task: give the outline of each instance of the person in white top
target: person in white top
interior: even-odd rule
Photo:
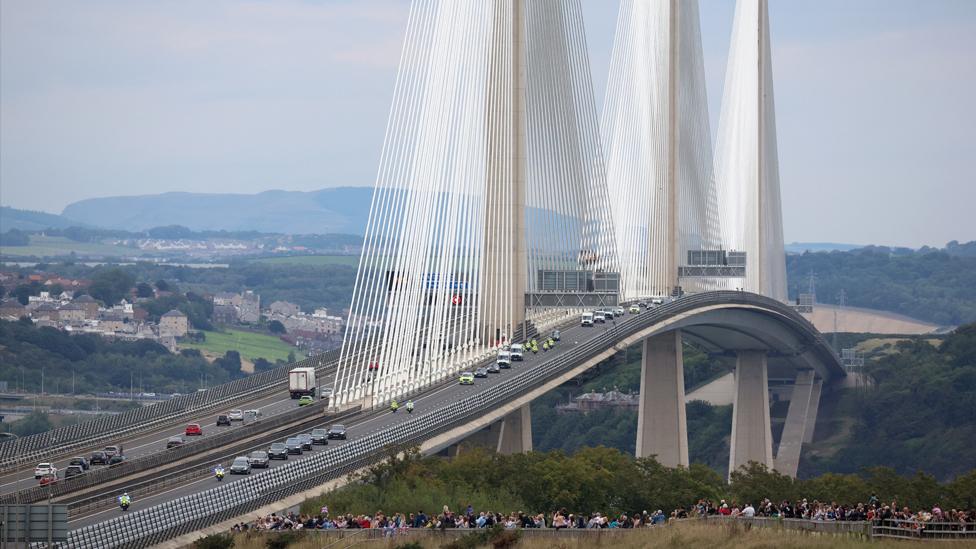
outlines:
[[[745,507],[741,513],[742,517],[751,518],[755,516],[755,508],[748,502]]]

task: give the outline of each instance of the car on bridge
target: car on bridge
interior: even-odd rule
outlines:
[[[584,312],[581,316],[581,327],[590,327],[594,326],[594,314],[591,312]]]
[[[49,474],[41,477],[40,476],[39,483],[40,486],[46,486],[52,484],[57,483],[59,479],[56,474]]]
[[[75,477],[85,475],[85,469],[79,465],[69,465],[65,470],[65,480]]]
[[[501,371],[499,366],[496,361],[496,363],[490,363],[487,367],[486,369],[488,373],[500,373],[500,370]]]
[[[622,316],[626,313],[623,307],[617,306],[614,310],[614,316]]]
[[[328,430],[322,428],[318,428],[311,431],[311,436],[313,444],[324,445],[328,445]]]
[[[116,454],[110,458],[108,463],[109,467],[119,466],[124,465],[126,461],[126,457],[122,454]]]
[[[549,337],[555,341],[561,341],[561,334],[560,330],[554,328]]]
[[[35,479],[39,479],[46,475],[57,474],[57,469],[52,463],[46,462],[42,462],[35,467],[34,474]]]
[[[252,466],[248,457],[240,456],[235,458],[230,468],[230,474],[250,474]]]
[[[268,453],[264,451],[257,450],[252,452],[248,457],[249,462],[252,468],[269,468],[269,460],[270,458]]]
[[[634,304],[629,307],[629,312],[632,314],[639,314],[640,312],[640,308],[641,307],[636,304]]]
[[[346,440],[347,438],[346,427],[341,424],[333,424],[329,429],[327,434],[329,439],[335,439]]]
[[[593,318],[596,323],[605,323],[607,319],[607,312],[600,310],[593,312]]]
[[[306,406],[314,403],[314,399],[312,396],[308,395],[304,395],[298,399],[298,403],[299,407]]]
[[[524,348],[522,344],[512,344],[510,350],[510,359],[513,361],[522,361],[524,356]]]
[[[228,414],[219,414],[216,421],[216,426],[231,426],[231,422],[230,418]]]
[[[488,372],[487,368],[483,367],[482,367],[475,369],[474,376],[476,378],[487,378],[488,376]]]
[[[69,462],[69,466],[72,465],[76,465],[81,466],[83,470],[87,471],[90,467],[89,463],[84,457],[80,456],[72,457]]]
[[[106,446],[103,450],[106,455],[109,459],[115,455],[124,453],[122,446],[110,445],[111,446]]]
[[[283,443],[273,443],[270,447],[268,452],[268,456],[269,460],[277,459],[280,460],[288,460],[288,453],[286,445]]]
[[[658,306],[663,305],[664,301],[664,299],[660,297],[656,297],[651,299],[650,305],[653,306]]]
[[[459,385],[473,385],[475,378],[473,372],[461,372],[459,379]]]
[[[313,450],[313,442],[311,434],[307,433],[297,435],[297,438],[301,441],[303,450]]]
[[[249,421],[248,422],[260,419],[262,416],[261,409],[250,409],[244,411],[245,421]]]
[[[169,437],[167,441],[166,448],[169,449],[183,446],[185,442],[184,438],[179,435],[174,435],[176,436]]]
[[[499,351],[497,356],[496,363],[500,368],[505,369],[510,368],[511,364],[512,357],[510,351]]]
[[[103,465],[107,464],[109,457],[102,451],[94,451],[91,455],[88,462],[92,465]]]
[[[244,412],[239,409],[232,409],[228,414],[230,421],[244,421]]]
[[[334,389],[330,387],[324,387],[320,389],[320,398],[323,399],[328,399],[332,397],[334,393]]]
[[[191,423],[186,426],[185,431],[185,436],[202,436],[203,432],[202,427],[197,423]]]
[[[291,437],[286,440],[285,445],[287,449],[287,454],[303,455],[303,447],[302,443],[300,439],[296,437]]]

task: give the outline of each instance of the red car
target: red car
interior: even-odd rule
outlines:
[[[198,424],[194,423],[186,425],[185,434],[187,436],[199,436],[203,434],[201,426]]]
[[[45,486],[51,484],[57,483],[59,479],[56,474],[49,474],[41,477],[40,476],[39,483],[40,486]]]

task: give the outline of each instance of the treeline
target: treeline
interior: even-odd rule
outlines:
[[[439,512],[444,504],[461,511],[470,504],[477,511],[547,513],[563,508],[572,513],[630,514],[661,509],[667,512],[692,505],[701,498],[756,503],[767,497],[774,501],[808,499],[846,503],[868,502],[871,496],[913,508],[971,508],[976,506],[976,469],[945,484],[922,472],[906,478],[887,468],[875,467],[857,475],[829,474],[807,480],[793,480],[754,463],[733,473],[730,484],[710,468],[695,464],[688,468],[666,468],[652,458],[636,459],[614,448],[597,447],[581,449],[571,455],[558,451],[529,453],[504,456],[473,448],[452,459],[421,457],[415,448],[397,455],[392,450],[389,458],[358,476],[353,483],[303,503],[302,512],[317,514],[324,504],[334,513],[372,513],[379,509],[389,512]]]
[[[936,346],[920,338],[903,341],[895,346],[897,351],[868,362],[866,372],[875,386],[869,390],[845,392],[838,411],[853,425],[846,439],[835,453],[825,456],[812,455],[801,460],[800,475],[814,475],[825,471],[855,472],[867,467],[882,465],[906,475],[920,468],[942,479],[952,478],[976,467],[976,338],[976,323],[959,327]]]
[[[167,393],[180,392],[191,392],[203,385],[210,386],[242,377],[240,355],[234,350],[210,364],[197,350],[184,350],[179,354],[171,354],[166,348],[155,342],[147,340],[124,341],[107,339],[93,334],[74,335],[49,327],[36,328],[30,321],[0,321],[0,380],[7,381],[9,389],[40,393],[43,370],[44,387],[47,392],[68,392],[74,382],[75,393],[89,393],[113,391],[128,392],[131,384],[138,390]]]
[[[943,325],[955,325],[976,321],[976,241],[962,244],[951,241],[943,251],[925,247],[917,252],[879,247],[869,247],[846,252],[808,253],[786,256],[791,299],[801,292],[807,292],[810,273],[815,275],[817,300],[822,303],[836,304],[843,289],[847,305],[892,311]]]

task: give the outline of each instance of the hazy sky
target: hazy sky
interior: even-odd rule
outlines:
[[[338,185],[371,185],[375,176],[409,4],[404,1],[92,1],[1,0],[0,5],[0,203],[58,213],[69,202],[90,197],[170,191],[257,192],[270,189],[309,190]],[[972,165],[976,155],[976,0],[771,0],[770,13],[786,240],[917,245],[976,239],[976,183]],[[701,0],[702,24],[713,131],[717,120],[734,4],[731,0]],[[617,9],[617,0],[583,0],[598,104],[602,102]]]

